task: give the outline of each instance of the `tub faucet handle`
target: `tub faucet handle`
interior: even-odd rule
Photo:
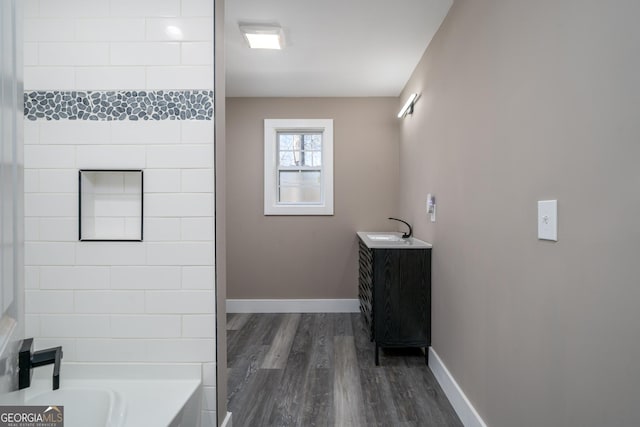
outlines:
[[[63,355],[61,346],[32,352],[33,342],[33,338],[29,338],[22,341],[21,347],[19,353],[19,358],[18,362],[19,368],[18,374],[19,378],[19,389],[28,388],[31,384],[32,370],[37,367],[53,364],[53,368],[52,389],[55,390],[59,389],[60,377],[60,366]]]

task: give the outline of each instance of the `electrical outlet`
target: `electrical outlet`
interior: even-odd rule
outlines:
[[[543,240],[557,241],[557,200],[548,200],[544,201],[538,201],[538,239]]]

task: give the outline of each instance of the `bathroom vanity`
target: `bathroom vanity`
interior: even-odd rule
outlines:
[[[375,364],[379,365],[379,349],[390,347],[425,347],[425,359],[428,363],[427,351],[431,340],[431,255],[432,245],[414,238],[402,238],[401,233],[358,232],[359,244],[359,294],[360,310],[364,317],[371,340],[375,342]]]

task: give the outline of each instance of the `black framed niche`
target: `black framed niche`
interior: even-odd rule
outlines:
[[[80,169],[79,174],[79,241],[117,241],[121,242],[132,241],[138,242],[143,240],[143,171],[139,169],[110,169],[106,170],[92,169]]]

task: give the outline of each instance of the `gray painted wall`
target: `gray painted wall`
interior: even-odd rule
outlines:
[[[231,299],[357,298],[357,242],[355,233],[359,230],[385,231],[397,227],[385,218],[397,214],[399,133],[395,98],[228,98],[226,108],[227,258],[227,296]],[[335,216],[263,216],[263,122],[265,118],[334,118],[334,186]]]
[[[417,237],[433,242],[433,346],[487,423],[492,427],[531,426],[639,426],[640,344],[640,166],[640,47],[640,2],[580,0],[550,1],[498,0],[457,0],[406,87],[397,107],[412,92],[422,93],[413,115],[402,121],[400,165],[401,215],[414,222]],[[536,240],[536,201],[557,198],[559,209],[559,242],[553,243]],[[424,210],[425,194],[433,191],[437,200],[437,223],[429,223]]]

